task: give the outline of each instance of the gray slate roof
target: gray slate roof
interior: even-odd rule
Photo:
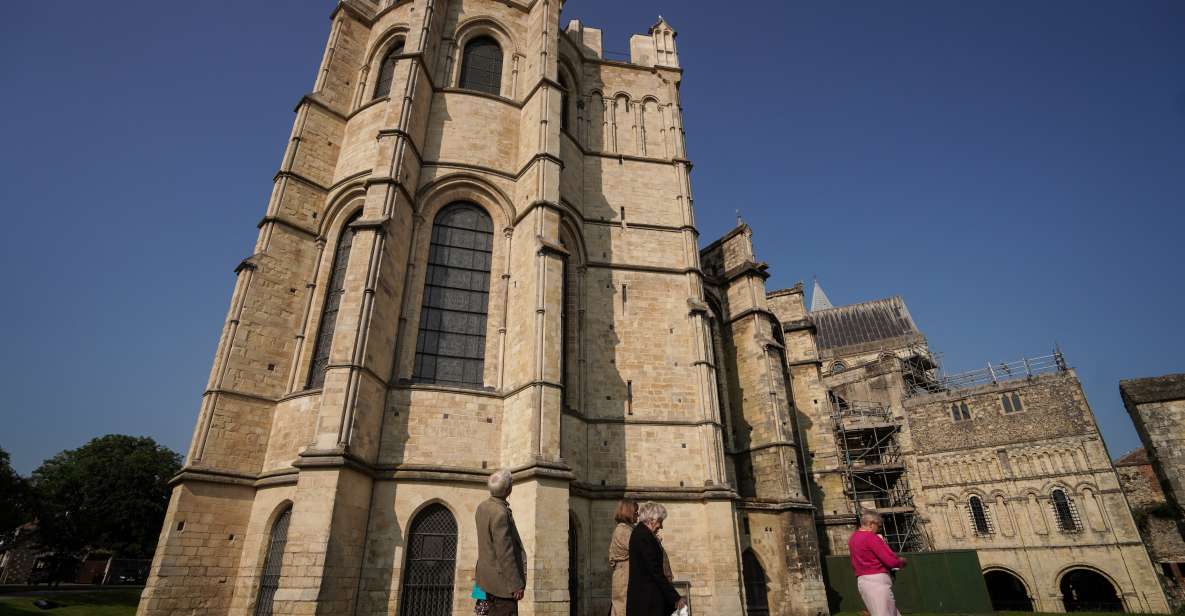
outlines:
[[[1141,404],[1185,399],[1185,373],[1179,373],[1155,377],[1121,380],[1119,386],[1123,397],[1132,403]]]
[[[812,312],[808,315],[816,327],[817,344],[820,351],[895,339],[921,336],[901,296],[894,297]]]

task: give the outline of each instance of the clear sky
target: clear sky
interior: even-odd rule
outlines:
[[[570,0],[564,15],[604,29],[606,50],[625,51],[629,34],[646,30],[660,13],[675,27],[686,78],[682,89],[698,219],[705,244],[734,226],[736,209],[753,228],[760,257],[771,264],[770,289],[818,276],[836,305],[900,294],[950,371],[1048,353],[1057,341],[1080,374],[1113,456],[1139,445],[1118,396],[1118,379],[1185,371],[1185,241],[1185,3],[1178,0],[919,1],[709,2],[702,0]],[[255,0],[72,2],[40,0],[11,4],[0,22],[0,178],[6,291],[0,305],[4,350],[0,367],[0,446],[12,453],[17,470],[27,473],[48,456],[106,433],[146,434],[181,452],[187,448],[239,262],[249,255],[298,102],[312,85],[328,31],[332,2]]]

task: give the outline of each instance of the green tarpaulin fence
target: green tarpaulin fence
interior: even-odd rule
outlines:
[[[902,554],[908,561],[908,566],[895,574],[894,593],[899,610],[903,613],[991,613],[992,607],[976,550],[951,550]],[[864,606],[858,592],[848,555],[825,557],[823,564],[829,603],[832,612],[859,612]]]

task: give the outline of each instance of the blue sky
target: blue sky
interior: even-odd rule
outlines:
[[[771,264],[771,289],[818,276],[836,305],[900,294],[950,371],[1048,353],[1056,341],[1080,374],[1113,456],[1139,445],[1118,396],[1118,379],[1185,371],[1183,200],[1185,181],[1185,4],[1176,0],[1001,2],[752,2],[570,0],[564,15],[604,29],[607,50],[626,51],[629,34],[644,31],[661,13],[676,29],[686,77],[682,89],[698,219],[705,243],[732,227],[737,209],[754,228],[759,256]],[[312,85],[329,26],[330,2],[124,0],[101,3],[44,0],[12,4],[1,22],[0,179],[7,294],[0,304],[4,340],[0,444],[26,474],[48,456],[106,433],[148,434],[180,452],[186,449],[229,298],[235,264],[249,254],[293,118],[292,107]]]

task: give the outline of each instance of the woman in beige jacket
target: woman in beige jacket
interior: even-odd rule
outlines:
[[[637,520],[638,505],[636,501],[627,499],[619,502],[614,516],[617,523],[612,536],[608,555],[610,568],[612,572],[611,594],[612,600],[611,616],[625,616],[625,611],[629,573],[629,545],[630,537]]]

